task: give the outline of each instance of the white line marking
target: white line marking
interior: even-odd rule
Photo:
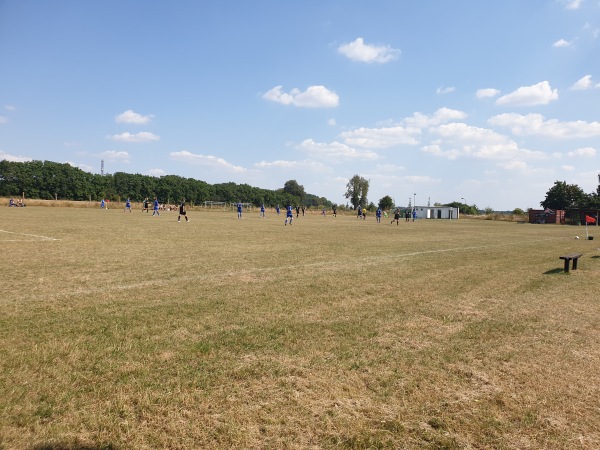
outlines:
[[[0,232],[13,234],[38,238],[42,240],[59,241],[60,239],[44,236],[31,234],[21,233],[3,230],[0,230]],[[0,242],[27,242],[29,241],[19,240],[4,240]],[[31,241],[36,241],[34,240],[28,240]]]

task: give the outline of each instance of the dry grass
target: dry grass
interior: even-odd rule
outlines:
[[[176,213],[163,213],[159,218],[137,211],[32,207],[3,209],[0,218],[3,287],[0,302],[0,448],[74,449],[235,448],[346,449],[428,448],[433,449],[600,448],[600,319],[597,293],[600,265],[596,241],[573,240],[582,230],[576,227],[470,220],[401,222],[399,226],[351,217],[300,216],[291,227],[272,214],[263,220],[253,213],[238,221],[234,213],[190,212],[191,223],[176,223]],[[585,253],[578,270],[564,275],[559,255],[576,250]]]

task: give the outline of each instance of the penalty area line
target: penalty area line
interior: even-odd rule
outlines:
[[[46,236],[38,235],[23,233],[15,232],[4,230],[0,230],[1,233],[7,233],[17,235],[38,238],[35,240],[31,240],[27,241],[23,240],[1,240],[0,242],[26,242],[44,240],[55,241],[59,241],[60,239],[50,237]]]

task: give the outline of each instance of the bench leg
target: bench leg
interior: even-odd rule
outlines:
[[[576,270],[577,268],[578,258],[574,258],[573,261],[572,270]]]
[[[569,267],[570,261],[567,259],[565,259],[564,266],[564,272],[569,272]]]

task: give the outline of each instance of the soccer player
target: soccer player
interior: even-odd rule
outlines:
[[[128,209],[130,213],[132,212],[131,205],[131,203],[130,198],[127,198],[124,211],[125,213]]]
[[[189,221],[185,207],[185,200],[183,200],[179,206],[179,211],[178,220],[176,221],[180,222],[181,216],[184,216],[187,223]]]
[[[381,221],[382,212],[380,208],[378,207],[377,211],[376,212],[376,219],[377,223],[380,223]]]
[[[106,208],[105,207],[105,200],[103,197],[100,203],[101,210],[102,209]]]
[[[279,217],[280,214],[280,208],[278,204],[276,207],[276,212]]]
[[[153,209],[153,216],[157,215],[160,216],[159,209],[159,203],[156,197],[154,198]]]
[[[337,207],[335,206],[333,206],[333,217],[337,217]]]
[[[394,218],[391,222],[392,225],[395,220],[397,223],[397,225],[399,225],[399,221],[401,216],[400,209],[398,208],[397,207],[394,214]]]
[[[238,202],[237,207],[237,211],[238,219],[241,219],[242,217],[242,204]]]
[[[145,211],[148,213],[149,211],[149,205],[148,198],[146,197],[143,202],[143,207],[142,212]]]
[[[289,219],[290,226],[292,224],[293,216],[293,210],[291,205],[288,205],[286,209],[286,216],[285,225],[287,225]]]
[[[265,208],[264,204],[261,204],[260,215],[261,218],[265,218]]]

